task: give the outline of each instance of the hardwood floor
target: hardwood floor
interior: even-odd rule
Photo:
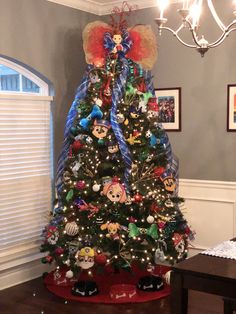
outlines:
[[[153,302],[135,304],[117,305],[98,305],[86,303],[73,302],[69,301],[66,305],[64,300],[57,297],[50,293],[44,286],[41,278],[38,278],[29,282],[1,291],[0,292],[0,314],[72,314],[76,313],[81,314],[160,314],[170,314],[170,299],[168,298],[163,299]],[[191,291],[189,297],[189,314],[219,314],[223,313],[223,302],[220,297]]]

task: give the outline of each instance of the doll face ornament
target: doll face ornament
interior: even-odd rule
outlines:
[[[95,120],[94,123],[92,133],[96,138],[101,139],[106,137],[108,132],[110,128],[111,127],[109,122],[105,120]]]
[[[81,250],[76,253],[75,257],[77,261],[77,265],[83,269],[88,269],[92,267],[93,267],[94,263],[94,259],[95,253],[93,249],[89,247],[85,247],[81,249]]]
[[[118,181],[116,178],[113,178],[112,182],[109,182],[104,185],[102,193],[103,195],[107,196],[107,198],[113,202],[117,202],[124,203],[127,199],[127,197],[124,186],[120,183]]]
[[[116,143],[109,143],[108,147],[108,151],[109,153],[114,154],[118,152],[119,150],[119,145]]]
[[[114,34],[112,38],[115,44],[120,44],[122,42],[122,38],[121,34]]]

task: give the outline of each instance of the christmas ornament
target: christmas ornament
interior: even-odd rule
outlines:
[[[86,187],[86,182],[84,181],[78,181],[75,186],[76,188],[76,189],[80,190],[84,190]]]
[[[174,192],[176,188],[176,185],[175,180],[171,173],[167,172],[164,172],[160,178],[160,179],[163,183],[166,191],[170,192]]]
[[[185,250],[185,242],[182,235],[177,233],[174,233],[173,241],[175,248],[175,249],[178,253],[178,257],[180,258],[183,254]]]
[[[136,132],[134,131],[133,133],[129,135],[129,136],[126,140],[130,145],[139,144],[141,143],[141,140],[140,139],[136,139],[142,135],[138,132]]]
[[[148,229],[142,228],[137,227],[134,223],[129,223],[128,227],[129,229],[129,237],[132,238],[139,236],[141,234],[146,234],[153,238],[154,239],[158,239],[159,236],[158,235],[157,225],[156,224],[152,224]]]
[[[57,247],[54,252],[55,252],[55,254],[59,256],[60,255],[64,253],[64,249],[61,247]]]
[[[125,116],[124,115],[120,113],[121,114],[117,114],[117,122],[120,124],[124,122],[125,120]]]
[[[49,244],[54,245],[56,244],[59,238],[59,233],[57,229],[57,227],[53,226],[49,226],[45,229],[47,230],[46,235],[46,240]]]
[[[99,216],[96,218],[96,224],[98,225],[102,225],[104,222],[103,218]]]
[[[158,143],[158,141],[155,135],[149,130],[148,130],[145,135],[147,139],[148,137],[149,141],[149,145],[152,147],[155,147]]]
[[[95,137],[99,139],[103,138],[107,136],[108,131],[110,128],[111,127],[109,122],[105,120],[95,120],[92,129],[92,133]]]
[[[94,263],[94,258],[95,254],[94,250],[90,247],[85,247],[83,248],[77,252],[75,256],[76,260],[76,264],[83,269],[88,269],[92,267],[93,267]]]
[[[165,259],[165,255],[163,251],[159,248],[157,248],[155,252],[154,259],[155,263],[157,264],[161,262],[163,262],[167,259]]]
[[[100,82],[100,78],[98,72],[96,71],[91,71],[90,70],[89,77],[91,84],[95,84],[99,82]]]
[[[155,202],[153,202],[150,207],[150,210],[155,213],[157,213],[161,211],[162,209],[162,208],[158,206]]]
[[[88,130],[90,124],[92,119],[102,119],[103,115],[103,114],[99,106],[98,105],[94,105],[91,113],[85,118],[81,119],[79,124],[84,130]]]
[[[66,278],[70,279],[73,278],[74,274],[70,269],[69,271],[67,271],[65,275],[66,277]]]
[[[107,228],[108,234],[107,232],[106,237],[110,238],[114,240],[119,240],[120,238],[118,232],[120,229],[120,224],[118,223],[113,223],[109,222],[100,226],[101,230],[106,230]]]
[[[107,263],[107,259],[106,255],[105,255],[101,253],[96,255],[95,256],[95,263],[99,265],[105,265]]]
[[[96,183],[92,186],[92,189],[94,192],[98,192],[100,189],[101,187],[102,186]]]
[[[140,117],[141,113],[141,109],[137,109],[136,107],[131,105],[130,110],[130,117],[133,119],[138,119]]]
[[[79,150],[83,148],[84,144],[79,140],[76,140],[72,145],[72,149],[75,154],[77,154]]]
[[[67,193],[66,197],[66,201],[69,202],[70,202],[70,201],[73,197],[74,193],[73,189],[69,189],[71,190]]]
[[[166,204],[164,205],[168,208],[174,207],[174,203],[169,199],[167,199],[164,204]]]
[[[78,160],[74,161],[71,166],[71,170],[72,170],[74,176],[77,177],[78,175],[78,173],[83,164],[82,159],[82,158],[84,155],[85,154],[82,153],[78,154]]]
[[[148,102],[148,106],[147,117],[150,121],[151,120],[157,119],[159,110],[158,105],[156,102],[156,98],[149,98]]]
[[[165,172],[165,168],[163,167],[155,167],[153,170],[154,176],[158,178],[159,177]]]
[[[152,216],[150,214],[147,218],[147,222],[151,224],[154,222],[155,218]]]
[[[79,229],[78,224],[77,226],[76,222],[69,222],[65,225],[65,229],[66,233],[70,236],[74,236],[78,233]]]
[[[114,154],[118,152],[119,151],[119,147],[118,143],[110,142],[108,144],[108,152],[112,154]]]
[[[143,196],[141,194],[137,193],[138,194],[135,194],[133,198],[133,202],[137,203],[141,203],[143,200]]]
[[[78,140],[85,142],[87,144],[91,144],[93,143],[93,139],[89,136],[85,134],[80,134],[75,137],[76,142]]]
[[[41,262],[45,264],[48,263],[50,264],[53,260],[53,257],[49,255],[44,257],[41,259]]]
[[[105,184],[104,185],[102,193],[102,195],[108,196],[106,197],[113,202],[118,202],[123,203],[126,201],[127,197],[125,189],[123,185],[124,184],[119,183],[119,179],[117,177],[113,177],[112,181]]]

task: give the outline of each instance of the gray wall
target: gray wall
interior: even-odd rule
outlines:
[[[180,177],[190,179],[236,181],[236,132],[226,132],[227,100],[227,84],[236,84],[236,59],[235,55],[236,39],[236,32],[233,33],[218,47],[208,51],[203,59],[200,54],[194,50],[183,46],[168,32],[163,32],[162,36],[158,37],[159,55],[157,63],[153,70],[155,87],[163,88],[172,87],[182,87],[182,132],[168,132],[169,137],[174,151],[180,160]],[[154,8],[139,11],[133,18],[134,22],[150,23],[157,34],[157,30],[153,19],[158,16],[158,10]],[[208,33],[211,40],[215,40],[219,33],[212,20],[211,16],[207,16],[207,11],[204,11],[204,22],[201,22],[202,32],[207,35]],[[229,9],[232,1],[227,1],[215,0],[216,8],[225,23],[230,21],[233,16],[232,12],[223,5],[227,2]],[[179,18],[177,11],[177,5],[173,5],[168,11],[169,25],[175,25]]]
[[[227,84],[236,84],[236,60],[235,56],[236,38],[236,33],[232,33],[230,37],[220,46],[208,52],[203,59],[193,50],[183,47],[171,34],[164,32],[162,38],[158,37],[159,53],[158,61],[153,71],[155,87],[182,87],[182,132],[168,132],[174,151],[180,159],[180,177],[191,179],[236,181],[236,132],[226,133],[226,116]],[[0,53],[16,59],[27,64],[43,74],[54,84],[55,92],[55,158],[57,158],[62,142],[65,119],[74,95],[76,87],[79,83],[85,68],[84,54],[82,49],[81,32],[85,25],[89,22],[100,18],[90,14],[48,2],[44,0],[0,0]],[[139,10],[133,17],[130,25],[137,23],[151,24],[157,33],[153,19],[159,14],[156,8]],[[218,34],[214,30],[212,19],[206,16],[206,31],[213,37]],[[223,7],[223,1],[217,0],[219,12],[229,21],[232,14]],[[168,12],[168,19],[176,21],[176,6],[174,5]]]
[[[55,158],[56,160],[63,141],[63,132],[66,116],[73,98],[77,85],[78,85],[86,67],[82,44],[81,34],[84,27],[87,23],[97,18],[95,15],[90,14],[43,0],[0,0],[0,54],[17,59],[17,60],[26,64],[41,73],[53,83],[55,95],[54,111],[55,141]]]

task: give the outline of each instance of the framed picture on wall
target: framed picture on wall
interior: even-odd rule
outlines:
[[[228,132],[235,131],[236,133],[236,84],[234,85],[228,85],[227,94],[227,130]]]
[[[166,131],[181,131],[181,89],[180,87],[176,87],[174,88],[161,88],[155,89],[155,93],[157,100],[159,112],[159,122],[161,122]]]

